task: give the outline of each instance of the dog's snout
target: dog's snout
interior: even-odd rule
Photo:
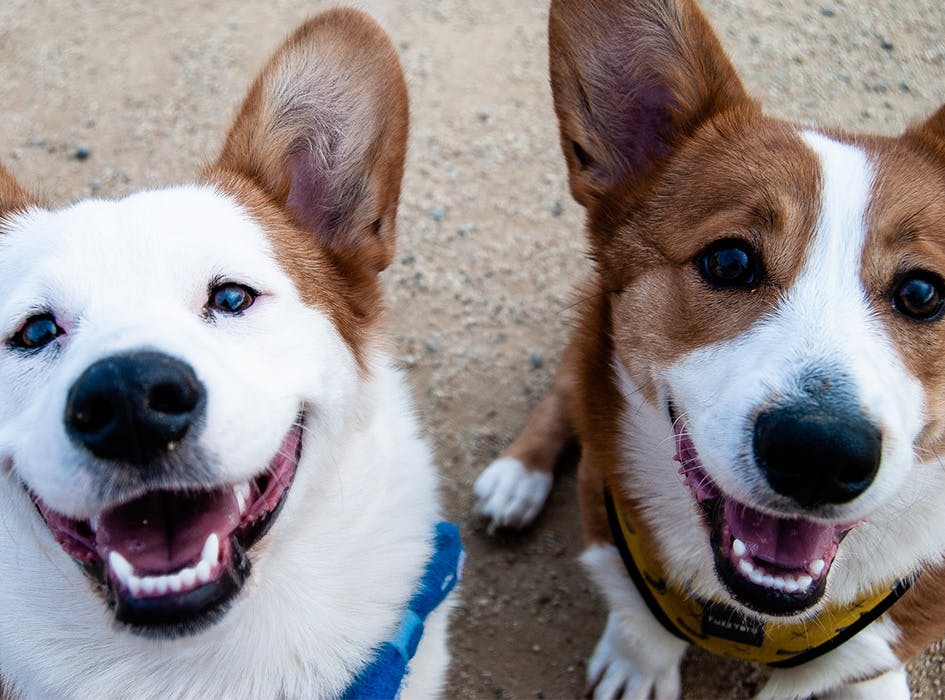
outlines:
[[[882,432],[858,410],[828,410],[823,406],[806,404],[770,409],[762,413],[756,421],[754,431],[754,449],[757,463],[772,488],[778,493],[791,498],[805,508],[849,502],[866,490],[872,482],[879,468],[882,448]]]
[[[204,389],[190,365],[162,353],[143,351],[104,358],[89,366],[74,384],[68,395],[64,418],[67,431],[71,438],[99,458],[134,464],[146,464],[184,438],[203,414],[206,402]]]

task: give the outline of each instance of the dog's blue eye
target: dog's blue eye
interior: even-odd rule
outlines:
[[[231,315],[240,314],[252,305],[256,299],[257,293],[248,287],[235,283],[227,283],[216,286],[211,290],[208,305],[209,310],[220,313]]]
[[[909,273],[899,281],[893,292],[893,306],[901,313],[913,319],[924,321],[933,321],[941,317],[945,308],[945,299],[943,299],[943,281],[935,274],[925,271],[915,271]]]
[[[754,288],[759,284],[761,275],[760,266],[755,253],[749,244],[741,240],[728,239],[712,243],[696,257],[696,263],[700,273],[704,279],[714,286],[738,288]]]
[[[64,333],[63,329],[58,326],[53,316],[46,314],[30,317],[26,322],[14,335],[9,342],[12,347],[24,350],[33,350],[38,349],[48,344]]]

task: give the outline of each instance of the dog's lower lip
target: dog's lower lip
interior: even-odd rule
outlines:
[[[60,546],[83,566],[91,578],[98,583],[118,622],[141,634],[167,636],[196,631],[219,617],[242,587],[251,567],[247,551],[262,537],[274,521],[290,489],[301,452],[304,416],[300,414],[265,472],[245,483],[194,491],[154,491],[107,509],[91,519],[77,522],[50,509],[34,494],[37,507]]]
[[[681,465],[679,470],[705,517],[710,530],[710,542],[719,579],[738,601],[757,612],[773,615],[788,615],[800,613],[816,604],[825,592],[826,579],[841,539],[852,526],[831,526],[796,517],[770,515],[738,502],[725,494],[703,468],[694,445],[688,435],[685,422],[670,403],[668,407],[675,434],[677,451],[675,458]]]

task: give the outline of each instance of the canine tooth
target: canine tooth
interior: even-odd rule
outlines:
[[[188,588],[192,587],[196,581],[197,577],[196,570],[190,566],[181,570],[178,574],[183,585]]]
[[[743,559],[739,561],[738,566],[739,569],[744,575],[749,576],[754,572],[754,566],[748,561]]]
[[[760,570],[754,569],[750,574],[750,579],[753,583],[758,584],[763,584],[764,574]]]
[[[210,581],[211,577],[211,565],[205,560],[198,563],[195,570],[197,579],[202,583],[206,583]]]
[[[237,501],[241,516],[245,511],[247,502],[250,497],[251,491],[250,483],[247,481],[238,485],[233,488],[234,495]]]
[[[818,559],[811,562],[808,567],[808,571],[814,576],[819,576],[824,570],[826,565],[825,561],[821,559]]]
[[[813,578],[808,575],[801,575],[797,580],[800,589],[805,590],[810,587],[813,582]]]
[[[735,538],[732,544],[732,550],[734,554],[738,557],[744,556],[747,550],[745,543],[740,540],[740,539]]]
[[[123,582],[127,583],[128,579],[133,576],[133,566],[117,551],[114,550],[109,553],[109,564],[111,568],[115,573]]]
[[[168,581],[168,587],[171,592],[176,593],[180,592],[183,587],[183,582],[180,573],[167,577]]]
[[[99,524],[99,516],[97,515],[89,519],[90,528],[94,534],[97,532]]]
[[[219,536],[215,533],[211,533],[207,538],[201,554],[201,561],[209,563],[211,566],[217,563],[219,558]]]

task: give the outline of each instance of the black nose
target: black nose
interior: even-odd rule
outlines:
[[[875,478],[881,459],[882,437],[880,430],[857,409],[827,410],[822,405],[806,404],[769,409],[759,416],[754,427],[754,449],[757,462],[772,488],[779,493],[792,498],[803,507],[810,508],[822,505],[846,503],[865,491]]]
[[[146,464],[184,438],[205,411],[205,391],[191,367],[181,361],[160,353],[142,351],[103,358],[87,368],[72,387],[68,395],[64,418],[67,432],[72,439],[100,458],[135,464]]]

